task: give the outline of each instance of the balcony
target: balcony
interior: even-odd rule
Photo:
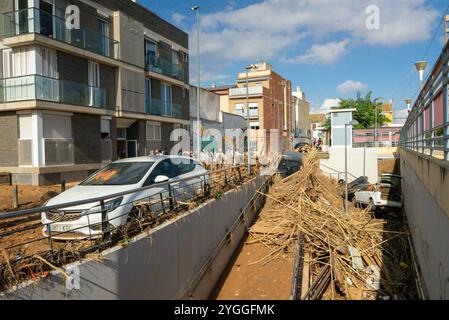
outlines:
[[[247,87],[242,87],[244,88],[233,88],[229,89],[229,94],[230,98],[243,97],[245,97],[247,93]],[[250,96],[262,96],[264,90],[263,86],[254,86],[252,87],[248,87],[248,94]]]
[[[147,71],[158,73],[184,82],[184,71],[182,66],[175,64],[170,61],[160,58],[150,54],[146,55],[145,67]]]
[[[182,115],[182,109],[181,105],[175,103],[154,99],[146,98],[146,112],[147,114],[181,119]]]
[[[102,88],[92,87],[84,84],[67,81],[63,81],[37,75],[29,75],[20,77],[0,79],[0,103],[21,101],[30,100],[40,100],[66,104],[102,108],[106,108],[106,90]]]
[[[258,118],[259,116],[259,112],[258,108],[254,108],[249,110],[249,117],[252,118]],[[240,109],[235,111],[235,114],[239,115],[245,118],[247,118],[246,110],[242,109]]]
[[[35,8],[30,8],[3,14],[3,32],[4,38],[8,38],[16,36],[35,33],[57,40],[64,42],[76,47],[110,58],[116,58],[118,42],[111,39],[95,31],[84,28],[69,30],[66,26],[66,20]]]

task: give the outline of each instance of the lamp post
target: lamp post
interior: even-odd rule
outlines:
[[[347,131],[349,126],[359,125],[358,124],[360,123],[355,119],[350,122],[351,123],[345,124],[345,207],[345,214],[347,218],[348,216],[348,174],[347,153],[347,144],[348,146],[347,137]]]
[[[409,99],[406,99],[405,101],[407,108],[408,113],[410,113],[411,109],[410,110],[411,102],[413,100]]]
[[[427,66],[427,62],[425,61],[419,61],[415,63],[415,66],[419,74],[420,86],[420,90],[422,90],[423,86],[423,84],[424,72]]]
[[[197,124],[198,128],[197,137],[197,156],[199,160],[201,149],[201,135],[200,114],[200,37],[199,6],[195,6],[191,8],[192,11],[196,11],[197,27],[197,71],[197,93],[196,97],[197,103]]]
[[[254,68],[256,66],[253,64],[251,65],[246,67],[246,108],[247,128],[247,155],[248,159],[247,160],[248,170],[249,174],[251,172],[250,153],[250,123],[249,102],[249,79],[248,71]]]

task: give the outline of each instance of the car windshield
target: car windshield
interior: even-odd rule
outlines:
[[[98,171],[84,181],[81,185],[87,186],[98,185],[130,185],[138,183],[145,175],[154,163],[155,162],[121,162],[117,163],[112,163]]]

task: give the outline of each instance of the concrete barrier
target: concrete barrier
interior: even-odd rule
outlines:
[[[225,193],[221,199],[211,200],[192,211],[134,238],[125,246],[117,246],[102,252],[100,261],[89,259],[66,266],[66,270],[71,270],[74,274],[69,284],[59,272],[54,272],[46,279],[24,283],[1,297],[3,299],[142,299],[206,299],[214,287],[232,254],[242,238],[257,211],[263,204],[263,197],[255,191],[261,188],[267,189],[266,177],[259,176],[235,190]],[[77,280],[79,272],[79,289]]]
[[[431,299],[449,299],[449,251],[447,245],[449,241],[449,166],[447,162],[438,160],[407,150],[401,149],[401,174],[403,178],[403,193],[406,212],[412,236],[413,244],[418,262],[424,289],[426,296]]]

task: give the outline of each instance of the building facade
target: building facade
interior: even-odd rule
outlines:
[[[237,80],[237,87],[229,89],[229,102],[227,111],[247,117],[246,82],[248,81],[249,110],[251,143],[251,151],[257,151],[270,150],[270,130],[278,130],[279,134],[279,147],[282,149],[290,149],[291,145],[292,123],[292,89],[291,82],[275,72],[270,64],[263,62],[259,62],[252,69],[248,70],[248,79],[245,72],[239,74]]]
[[[200,119],[201,125],[202,151],[205,147],[209,151],[225,151],[226,145],[226,130],[229,129],[235,130],[236,129],[245,130],[247,125],[246,120],[243,116],[221,110],[222,100],[223,95],[217,94],[207,89],[200,88]],[[190,86],[190,114],[192,133],[191,138],[191,145],[193,150],[195,150],[196,138],[193,134],[197,119],[197,86]],[[214,129],[219,131],[221,135],[221,141],[217,141],[218,137],[213,136],[211,131],[208,129]]]
[[[292,124],[292,132],[293,138],[298,138],[303,139],[310,140],[311,136],[311,124],[309,114],[310,116],[310,103],[307,101],[306,96],[299,86],[297,86],[295,91],[292,94],[293,98],[293,102],[292,117],[291,116]]]
[[[0,172],[10,172],[14,183],[25,184],[55,184],[62,180],[75,181],[82,179],[106,163],[120,158],[146,155],[152,149],[170,149],[173,144],[169,139],[171,131],[175,128],[189,125],[189,64],[188,35],[137,3],[129,0],[2,0],[0,4],[2,19],[0,26],[0,48],[2,52],[0,100],[0,120],[2,131],[0,142]],[[79,27],[72,28],[67,22],[66,11],[68,6],[79,8]]]

